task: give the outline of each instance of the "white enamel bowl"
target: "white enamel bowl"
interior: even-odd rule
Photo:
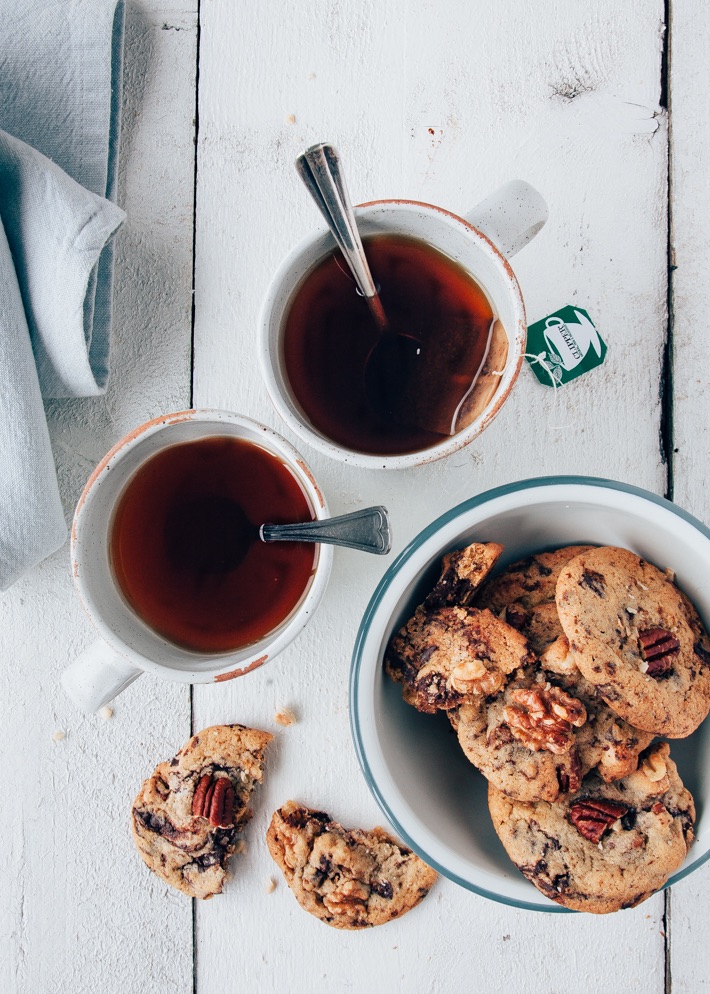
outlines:
[[[707,627],[710,622],[710,530],[679,507],[646,491],[613,481],[580,477],[551,477],[524,481],[486,492],[453,508],[424,529],[392,564],[375,591],[360,626],[351,669],[351,728],[360,764],[373,795],[402,839],[429,864],[462,886],[494,900],[527,909],[551,912],[564,910],[540,894],[510,862],[491,825],[487,808],[485,779],[466,760],[444,715],[423,715],[402,701],[401,688],[384,675],[382,661],[389,637],[402,625],[435,582],[442,554],[475,541],[496,541],[506,547],[499,566],[504,566],[534,552],[572,544],[622,545],[659,566],[675,569],[679,586],[694,602]],[[703,863],[710,853],[710,718],[690,738],[671,741],[671,754],[697,804],[696,839],[684,864],[668,883],[672,884]]]

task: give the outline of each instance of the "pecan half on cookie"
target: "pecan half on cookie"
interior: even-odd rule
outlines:
[[[501,692],[487,699],[467,704],[448,714],[466,758],[493,784],[518,800],[555,800],[561,795],[577,789],[588,766],[583,768],[577,741],[580,728],[586,722],[586,710],[583,704],[557,686],[551,685],[544,674],[533,665],[514,673]]]

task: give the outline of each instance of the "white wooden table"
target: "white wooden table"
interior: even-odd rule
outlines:
[[[341,149],[355,200],[392,196],[425,200],[462,213],[503,181],[520,176],[539,188],[550,204],[550,221],[538,239],[515,260],[531,322],[570,302],[588,309],[610,348],[604,365],[553,395],[525,368],[503,412],[477,443],[441,464],[398,473],[356,471],[304,450],[336,514],[370,503],[385,503],[393,516],[396,552],[441,511],[488,487],[539,474],[578,473],[616,478],[666,495],[710,522],[708,350],[710,203],[706,173],[710,33],[706,0],[565,0],[497,0],[312,0],[130,0],[128,8],[120,199],[130,218],[119,239],[112,380],[105,399],[51,403],[48,412],[67,516],[99,457],[128,429],[160,413],[193,405],[225,408],[252,416],[289,436],[268,401],[256,362],[255,337],[259,305],[278,261],[319,220],[291,165],[296,154],[313,141],[331,140]],[[0,904],[0,991],[33,994],[213,994],[225,992],[335,992],[576,991],[692,994],[710,988],[709,866],[634,910],[603,918],[536,914],[489,902],[442,879],[422,906],[399,922],[363,933],[343,933],[325,927],[300,909],[282,881],[267,894],[269,877],[279,877],[262,840],[270,813],[290,796],[326,809],[346,825],[373,826],[383,819],[360,774],[349,735],[347,683],[350,653],[361,614],[386,562],[338,549],[331,584],[315,620],[281,657],[240,681],[191,689],[144,677],[117,699],[112,720],[80,714],[60,690],[60,672],[94,636],[72,590],[65,548],[0,598],[3,898]],[[129,806],[142,779],[199,728],[225,720],[254,724],[277,734],[243,854],[222,897],[194,904],[149,874],[131,846]],[[297,711],[298,723],[280,730],[273,717],[281,705]]]

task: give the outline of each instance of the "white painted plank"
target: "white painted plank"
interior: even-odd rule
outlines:
[[[150,875],[131,846],[129,808],[141,782],[158,760],[170,757],[189,735],[189,690],[144,677],[116,702],[112,720],[81,715],[60,689],[60,673],[95,635],[72,590],[66,547],[0,598],[0,641],[3,665],[0,677],[0,719],[4,740],[4,800],[0,812],[7,874],[0,909],[0,991],[58,994],[192,992],[192,926],[190,905]],[[125,84],[119,199],[129,216],[118,242],[111,386],[103,399],[51,403],[48,413],[65,508],[69,516],[87,477],[106,450],[129,429],[154,415],[189,404],[190,367],[194,78],[196,43],[195,2],[171,5],[155,1],[129,6],[127,18]],[[61,743],[51,739],[57,729],[67,734]]]
[[[551,203],[550,226],[515,262],[532,321],[569,302],[587,307],[610,347],[606,365],[554,395],[525,370],[506,408],[482,439],[442,464],[400,473],[362,472],[340,466],[301,446],[335,512],[383,501],[393,514],[396,551],[439,512],[486,487],[537,474],[580,472],[631,481],[662,492],[665,478],[658,447],[660,366],[665,325],[666,121],[658,106],[663,3],[652,0],[631,5],[542,2],[514,3],[325,0],[305,7],[267,0],[254,7],[212,1],[202,5],[196,289],[195,401],[248,413],[288,434],[268,403],[255,356],[256,318],[270,278],[282,256],[319,221],[291,166],[296,154],[313,141],[331,139],[341,150],[355,200],[395,196],[424,199],[462,212],[497,185],[518,175],[536,184]],[[280,731],[248,835],[249,848],[224,896],[197,908],[197,988],[270,991],[455,990],[475,980],[482,990],[564,991],[587,975],[599,992],[664,990],[662,897],[607,920],[527,914],[482,900],[443,880],[420,908],[397,923],[356,936],[331,931],[302,912],[281,881],[273,895],[263,889],[275,871],[262,840],[272,810],[290,796],[327,809],[346,824],[371,826],[382,819],[358,771],[348,729],[347,675],[358,620],[384,566],[379,561],[339,551],[329,592],[310,628],[282,656],[240,682],[195,690],[196,727],[234,719],[274,730],[273,713],[279,705],[294,706],[302,715],[297,726]]]
[[[676,269],[673,275],[673,348],[674,500],[710,525],[710,494],[707,487],[710,444],[710,410],[707,317],[710,312],[710,280],[706,263],[710,253],[710,190],[703,174],[710,147],[708,120],[710,72],[707,59],[710,31],[706,5],[700,0],[672,4],[670,57],[672,245]],[[707,865],[672,889],[670,933],[671,968],[674,994],[696,994],[710,988],[710,950],[707,943],[698,940],[707,917],[707,896],[710,885],[710,869]]]

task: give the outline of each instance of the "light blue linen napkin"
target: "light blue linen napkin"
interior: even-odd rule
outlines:
[[[112,237],[125,215],[110,199],[115,195],[121,85],[124,0],[24,0],[21,13],[15,0],[0,0],[0,215],[0,487],[0,590],[63,544],[66,530],[41,398],[95,395],[104,392],[108,376],[113,258]]]

